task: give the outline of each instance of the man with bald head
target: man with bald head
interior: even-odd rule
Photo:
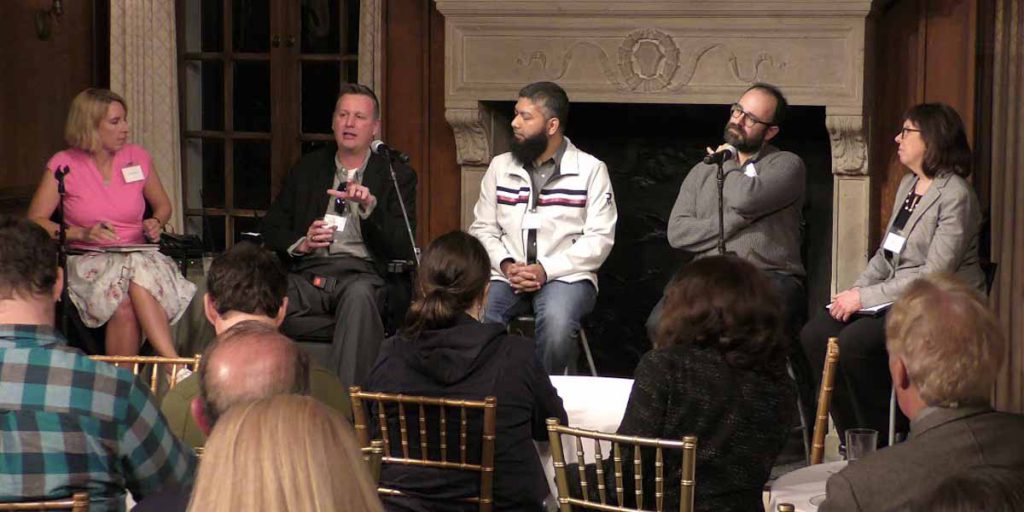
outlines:
[[[199,375],[200,396],[193,399],[191,405],[192,414],[199,428],[208,436],[218,418],[232,406],[279,394],[294,394],[309,395],[309,359],[293,341],[278,332],[276,328],[259,321],[248,320],[238,323],[217,337],[205,352]]]

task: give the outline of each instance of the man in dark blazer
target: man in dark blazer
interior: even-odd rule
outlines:
[[[407,281],[389,273],[389,263],[395,260],[415,261],[415,254],[389,168],[388,159],[371,151],[370,145],[380,131],[380,103],[372,90],[360,84],[346,84],[341,87],[332,121],[335,145],[306,154],[287,176],[282,188],[263,221],[262,234],[267,245],[290,258],[288,309],[282,331],[299,339],[310,331],[324,326],[323,318],[334,316],[331,365],[345,386],[360,384],[371,369],[384,336],[381,308],[386,303],[393,311],[388,317],[399,318],[408,296]],[[395,160],[393,166],[412,230],[415,226],[415,202],[416,176],[411,168]]]
[[[827,481],[827,500],[821,506],[820,511],[869,511],[902,510],[929,493],[943,480],[964,469],[977,466],[1019,466],[1024,464],[1024,416],[993,411],[987,402],[1004,353],[1005,343],[996,320],[986,307],[977,291],[950,274],[925,277],[911,284],[889,313],[886,328],[890,370],[899,406],[911,421],[909,440],[853,462]]]

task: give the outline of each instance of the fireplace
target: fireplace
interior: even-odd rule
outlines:
[[[752,82],[763,81],[780,86],[793,106],[793,122],[784,126],[778,144],[801,155],[808,165],[808,200],[813,211],[805,235],[805,263],[808,267],[812,308],[834,291],[849,286],[866,263],[868,252],[869,184],[864,127],[864,39],[870,0],[657,1],[555,0],[437,0],[446,21],[446,117],[454,129],[462,177],[462,224],[469,225],[481,178],[491,157],[508,149],[510,103],[521,86],[537,80],[555,80],[566,89],[572,102],[568,134],[581,148],[607,161],[612,174],[621,216],[616,245],[628,244],[646,273],[640,285],[654,301],[671,271],[672,251],[658,232],[659,212],[623,211],[635,204],[671,204],[682,178],[706,145],[718,144],[728,108]],[[652,299],[617,299],[616,279],[637,279],[618,270],[620,256],[614,253],[602,270],[599,306],[612,299],[603,316],[620,315],[622,322],[592,325],[595,350],[601,351],[623,337],[636,337],[636,319]],[[618,128],[609,118],[640,120],[640,124],[621,130],[624,153],[604,153]],[[654,190],[665,198],[644,198],[643,185],[653,181],[663,185]],[[644,124],[659,127],[643,139],[631,136]],[[622,324],[629,332],[618,332],[609,326]],[[685,135],[682,126],[695,128]]]

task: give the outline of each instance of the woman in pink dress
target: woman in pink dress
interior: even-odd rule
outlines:
[[[154,250],[126,252],[99,252],[94,249],[159,241],[163,226],[171,216],[171,203],[154,170],[150,156],[142,147],[127,143],[128,132],[127,109],[124,99],[109,90],[91,88],[82,92],[73,100],[65,128],[65,138],[69,147],[50,158],[27,215],[57,237],[58,224],[49,220],[58,206],[59,196],[54,171],[66,167],[70,170],[65,178],[65,220],[68,242],[73,247],[87,250],[84,254],[68,256],[69,297],[78,309],[84,323],[91,328],[106,324],[106,353],[112,355],[137,355],[143,332],[160,356],[177,357],[169,326],[182,315],[195,292],[195,286],[181,276],[173,260]],[[146,202],[151,206],[151,216],[143,219]]]

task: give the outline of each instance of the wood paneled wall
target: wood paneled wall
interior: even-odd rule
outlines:
[[[944,102],[956,109],[962,117],[973,148],[988,147],[975,136],[987,136],[987,131],[975,129],[977,102],[978,0],[896,0],[874,13],[875,31],[871,44],[874,57],[872,101],[869,106],[870,122],[870,166],[873,180],[872,211],[878,213],[872,224],[871,248],[877,247],[889,219],[898,182],[907,171],[898,161],[894,138],[901,125],[904,112],[916,104],[924,102]],[[983,174],[988,169],[980,168],[975,171]]]
[[[76,0],[63,2],[64,13],[55,24],[50,40],[40,40],[36,33],[36,12],[50,8],[52,0],[4,0],[0,9],[0,212],[20,213],[26,208],[48,158],[64,147],[63,132],[68,106],[75,95],[88,86],[109,84],[108,32],[109,20],[105,16],[107,0]]]
[[[382,104],[384,125],[382,131],[387,144],[406,152],[410,157],[410,163],[417,172],[419,181],[417,200],[417,238],[421,247],[440,235],[459,228],[460,177],[453,131],[445,119],[444,104],[444,19],[432,1],[414,0],[386,0],[384,8],[384,63]]]

